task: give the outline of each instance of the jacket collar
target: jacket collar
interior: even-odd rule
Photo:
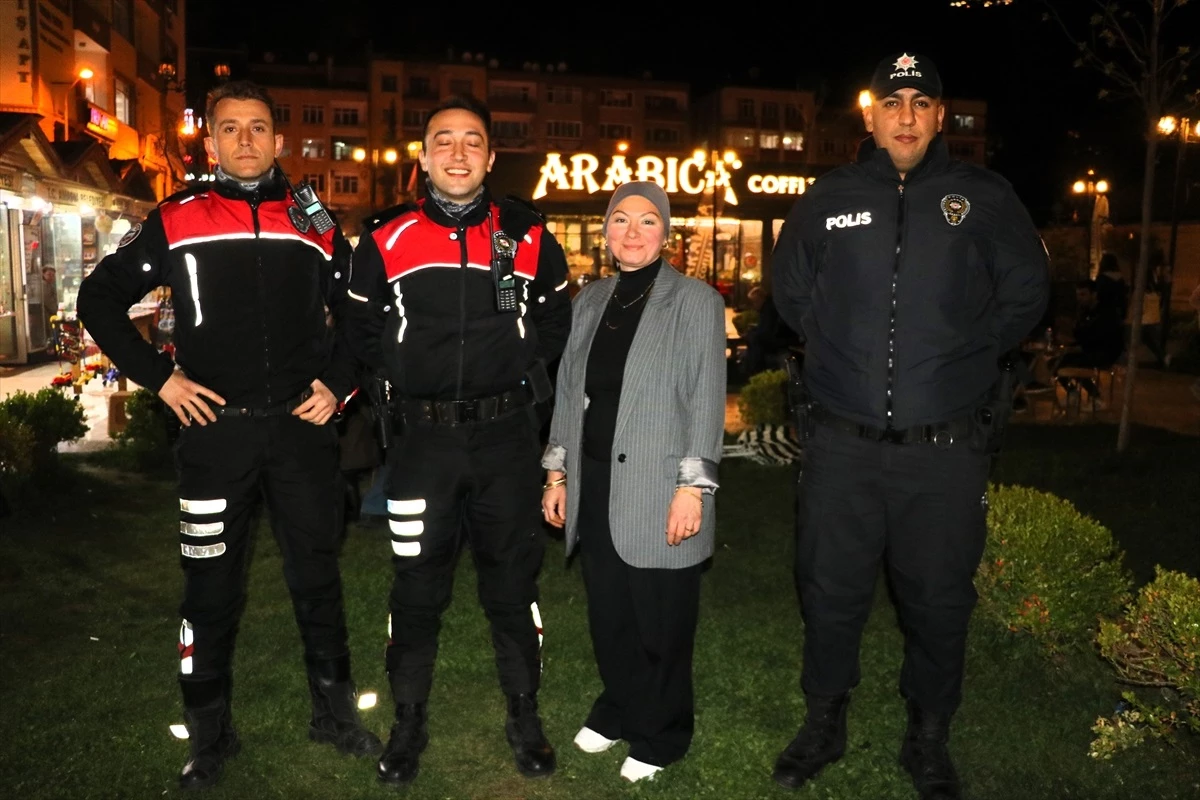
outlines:
[[[899,174],[888,152],[876,144],[872,136],[868,136],[860,144],[857,156],[857,163],[863,166],[870,174],[883,179],[900,182]],[[950,160],[948,148],[941,133],[938,133],[930,143],[922,161],[908,173],[903,182],[907,184],[924,175],[941,171],[947,166]]]
[[[233,200],[240,200],[253,204],[257,204],[267,200],[283,200],[287,195],[287,185],[281,171],[278,167],[272,167],[271,173],[261,181],[255,189],[247,190],[231,178],[219,178],[213,182],[213,190],[223,197]]]
[[[461,220],[453,218],[447,214],[435,203],[426,198],[420,199],[419,204],[425,215],[433,222],[441,226],[450,228],[469,227],[479,224],[487,218],[492,209],[492,199],[488,188],[485,184],[483,188],[483,201],[465,215]]]

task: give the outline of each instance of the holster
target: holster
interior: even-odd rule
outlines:
[[[1000,451],[1004,434],[1011,413],[1015,391],[1019,380],[1020,356],[1016,351],[1004,354],[999,360],[1000,373],[990,393],[988,401],[975,412],[976,431],[972,438],[972,448],[989,455],[994,455]]]
[[[376,373],[369,377],[366,383],[366,389],[371,407],[372,426],[377,441],[381,449],[386,452],[394,442],[394,421],[388,381],[382,374]]]
[[[813,434],[812,401],[802,378],[802,367],[796,355],[792,354],[785,357],[784,364],[787,375],[787,398],[790,412],[795,422],[797,438],[802,443],[808,441]]]

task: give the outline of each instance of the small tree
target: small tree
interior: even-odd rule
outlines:
[[[1086,27],[1064,16],[1064,8],[1075,14],[1082,4],[1060,0],[1040,0],[1046,9],[1045,19],[1055,21],[1077,49],[1076,67],[1089,67],[1102,74],[1105,85],[1099,96],[1126,101],[1138,108],[1145,137],[1144,171],[1141,207],[1141,235],[1131,300],[1131,339],[1116,450],[1121,453],[1127,448],[1137,368],[1137,343],[1141,341],[1141,310],[1149,268],[1158,122],[1165,108],[1195,105],[1200,95],[1188,85],[1190,67],[1200,53],[1200,21],[1182,10],[1189,0],[1091,0]]]

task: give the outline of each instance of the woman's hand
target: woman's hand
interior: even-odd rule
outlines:
[[[676,490],[668,511],[666,533],[668,545],[675,546],[699,532],[702,518],[702,493],[698,487],[681,487]]]
[[[557,528],[562,528],[565,523],[567,492],[565,482],[557,483],[565,480],[564,472],[550,471],[547,475],[546,484],[544,488],[541,503],[545,521]]]

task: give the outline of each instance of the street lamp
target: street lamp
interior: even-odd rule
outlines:
[[[378,165],[381,160],[390,167],[395,165],[400,157],[396,148],[388,148],[381,150],[377,148],[368,149],[363,147],[356,147],[352,152],[353,160],[361,164],[370,159],[370,207],[372,212],[376,211],[377,196],[376,190]]]
[[[722,152],[714,148],[707,153],[702,149],[696,149],[692,155],[702,166],[711,165],[704,173],[706,190],[711,192],[712,200],[711,212],[712,220],[710,286],[717,287],[717,241],[720,207],[720,200],[736,206],[737,199],[730,182],[731,174],[729,169],[739,169],[742,165],[735,151],[728,149]],[[724,189],[719,198],[718,191],[722,186]]]
[[[1089,214],[1086,223],[1086,256],[1088,268],[1088,276],[1091,277],[1098,259],[1093,257],[1093,242],[1099,244],[1098,236],[1094,236],[1093,229],[1101,220],[1107,221],[1108,215],[1108,202],[1105,196],[1109,191],[1110,187],[1108,181],[1103,179],[1095,179],[1095,170],[1089,169],[1086,178],[1077,180],[1072,184],[1072,192],[1077,195],[1090,197],[1091,201],[1088,205]]]
[[[91,80],[94,76],[94,71],[90,68],[86,67],[82,67],[78,72],[73,80],[69,81],[52,81],[52,85],[63,85],[67,87],[64,96],[64,141],[70,140],[70,133],[71,115],[70,111],[73,104],[71,94],[75,86],[81,81],[86,81]]]
[[[1157,129],[1160,135],[1167,138],[1178,138],[1173,185],[1171,199],[1171,225],[1169,239],[1166,277],[1160,289],[1161,315],[1161,333],[1160,352],[1165,353],[1170,327],[1169,321],[1173,275],[1176,257],[1179,220],[1179,198],[1186,148],[1190,141],[1200,141],[1200,119],[1193,124],[1187,116],[1180,119],[1172,116],[1164,116],[1157,122]]]

